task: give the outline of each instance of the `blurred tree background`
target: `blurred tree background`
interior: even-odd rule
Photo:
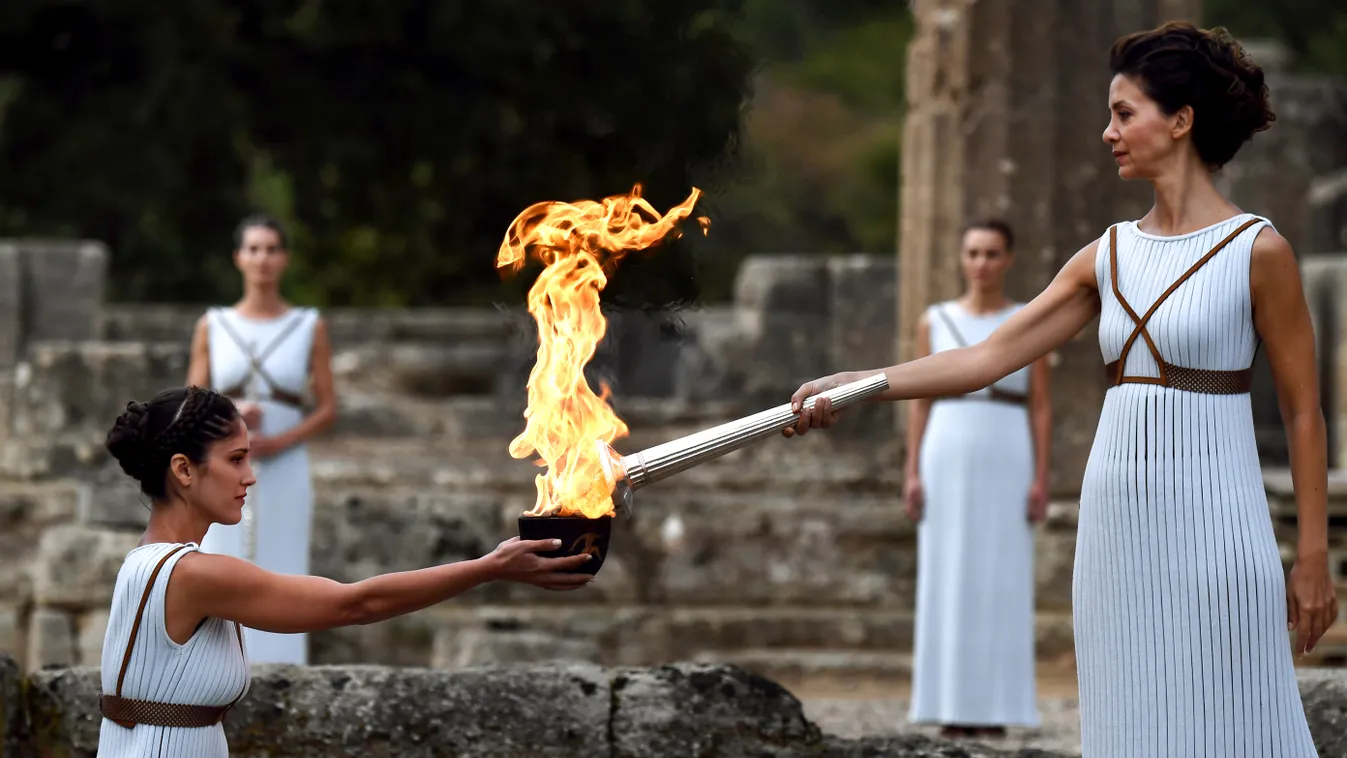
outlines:
[[[713,219],[709,238],[693,233],[654,255],[633,257],[610,286],[611,299],[636,303],[715,301],[727,298],[739,261],[756,252],[891,253],[896,240],[906,48],[913,31],[906,2],[871,0],[599,0],[581,5],[508,0],[471,4],[410,0],[116,0],[3,0],[0,17],[0,236],[77,236],[104,240],[114,252],[111,294],[116,300],[226,302],[239,294],[229,255],[235,221],[254,209],[270,212],[288,225],[294,257],[289,296],[314,305],[449,305],[517,302],[532,276],[502,282],[494,268],[495,250],[514,215],[534,201],[598,198],[642,183],[655,207],[664,210],[697,186],[708,193],[699,208]],[[1297,69],[1347,75],[1347,7],[1338,0],[1206,0],[1203,23],[1227,25],[1238,36],[1271,36],[1288,45]]]

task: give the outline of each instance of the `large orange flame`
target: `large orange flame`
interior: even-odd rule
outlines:
[[[608,405],[609,387],[602,385],[602,395],[596,395],[582,373],[606,331],[607,322],[600,309],[600,293],[617,263],[630,251],[644,249],[679,234],[678,223],[689,216],[701,192],[695,187],[689,197],[662,217],[642,196],[639,184],[629,194],[573,203],[541,202],[524,209],[512,223],[498,252],[497,267],[519,271],[530,253],[545,265],[529,292],[528,307],[537,324],[539,343],[536,362],[529,378],[525,430],[510,443],[509,453],[520,460],[536,453],[547,472],[536,477],[538,500],[528,516],[579,516],[597,518],[614,514],[608,485],[604,476],[603,455],[612,455],[609,444],[628,433],[627,426]],[[707,219],[698,219],[705,234]]]

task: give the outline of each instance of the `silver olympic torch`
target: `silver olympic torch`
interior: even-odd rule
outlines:
[[[601,448],[605,476],[611,485],[614,505],[629,515],[635,490],[736,450],[756,441],[780,432],[796,423],[797,417],[789,402],[767,410],[701,431],[624,456],[619,456],[603,441],[596,442]],[[811,409],[819,397],[828,397],[834,409],[841,409],[888,389],[887,376],[881,372],[860,380],[841,385],[805,400],[804,405]]]

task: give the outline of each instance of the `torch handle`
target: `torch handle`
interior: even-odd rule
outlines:
[[[726,454],[794,425],[798,419],[789,402],[773,408],[640,451],[622,458],[622,463],[631,489],[636,489]],[[864,379],[841,385],[805,400],[803,405],[812,409],[818,397],[828,397],[835,409],[840,409],[888,389],[887,376],[882,372]]]

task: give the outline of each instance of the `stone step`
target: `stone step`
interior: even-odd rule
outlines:
[[[440,437],[326,437],[311,444],[315,480],[344,486],[379,485],[487,486],[500,490],[533,489],[533,478],[540,471],[531,460],[513,459],[508,451],[511,437],[523,428],[519,423],[509,436],[464,438],[447,434]],[[638,503],[646,490],[690,487],[738,493],[764,491],[830,492],[837,495],[864,492],[898,493],[900,468],[894,448],[879,450],[859,447],[845,437],[817,434],[791,441],[776,435],[702,463],[653,484],[636,494]],[[701,424],[680,420],[665,426],[633,427],[630,435],[613,443],[618,454],[629,455],[715,425],[710,421]],[[465,404],[461,419],[482,408]]]
[[[442,398],[420,397],[405,393],[344,391],[339,397],[338,414],[333,429],[324,435],[322,442],[352,438],[412,438],[428,440],[471,441],[509,440],[525,430],[525,397],[522,392],[511,401],[492,396],[460,395]],[[730,403],[691,403],[659,398],[615,398],[610,401],[619,418],[629,427],[633,439],[657,437],[651,444],[663,441],[667,435],[691,433],[733,420],[735,408]]]
[[[460,308],[335,308],[322,311],[332,343],[339,349],[352,345],[395,342],[427,344],[458,344],[477,341],[497,341],[514,336],[530,317],[520,309]],[[186,345],[190,341],[193,328],[205,309],[198,305],[130,303],[104,305],[101,317],[101,336],[104,340],[163,342]]]
[[[697,662],[737,666],[777,682],[791,691],[826,687],[831,682],[870,688],[887,686],[900,691],[909,685],[912,672],[912,655],[898,652],[771,648],[705,653],[694,658]]]

